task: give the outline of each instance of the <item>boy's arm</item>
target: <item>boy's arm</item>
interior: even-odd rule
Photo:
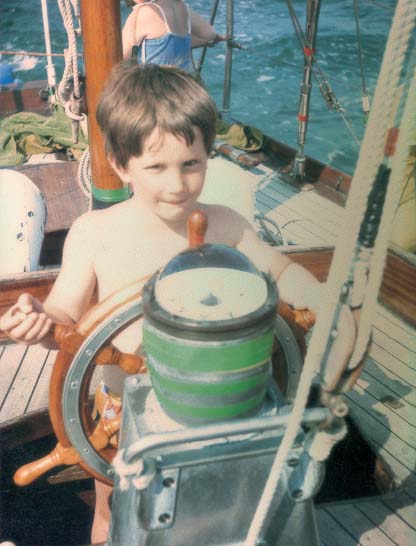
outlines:
[[[0,328],[15,341],[29,345],[39,343],[50,349],[57,348],[52,331],[52,327],[55,322],[71,323],[79,319],[84,313],[90,302],[95,283],[95,277],[92,262],[93,249],[89,243],[91,239],[83,222],[79,220],[69,232],[64,248],[64,252],[61,270],[51,291],[44,304],[29,294],[21,294],[16,302],[0,319]]]
[[[321,283],[308,271],[300,265],[293,262],[286,256],[279,252],[276,247],[272,247],[260,240],[248,224],[242,232],[242,236],[237,246],[239,250],[247,255],[261,271],[270,273],[277,283],[280,298],[297,309],[309,309],[318,315],[324,309],[326,292],[325,284]],[[356,323],[352,311],[344,304],[341,309],[338,324],[339,335],[334,340],[323,380],[326,386],[333,385],[333,378],[337,376],[339,371],[346,369],[354,348],[356,337]]]
[[[77,322],[90,306],[91,301],[96,282],[95,270],[93,261],[95,252],[94,243],[94,234],[97,230],[93,217],[94,213],[87,213],[75,221],[68,234],[64,246],[61,270],[50,293],[44,303],[44,310],[58,322]]]

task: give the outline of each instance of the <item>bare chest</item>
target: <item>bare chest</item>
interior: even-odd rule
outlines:
[[[94,259],[94,264],[99,292],[99,299],[101,300],[117,290],[139,279],[153,274],[162,267],[175,255],[187,247],[187,241],[183,237],[175,236],[168,236],[147,238],[139,237],[132,233],[114,232],[106,236],[98,245]]]

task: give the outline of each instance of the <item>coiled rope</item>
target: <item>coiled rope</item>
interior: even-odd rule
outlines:
[[[349,220],[348,230],[339,235],[327,283],[326,301],[316,322],[308,350],[289,424],[286,430],[247,535],[245,546],[256,546],[259,537],[278,484],[280,476],[300,425],[313,378],[324,357],[324,349],[329,343],[333,320],[343,287],[348,279],[349,269],[353,259],[360,228],[365,212],[367,200],[380,165],[384,156],[384,144],[393,108],[394,98],[409,42],[410,36],[415,26],[416,8],[414,0],[399,0],[396,10],[383,60],[371,111],[346,207],[346,216]],[[382,253],[387,251],[387,219],[394,208],[394,204],[387,207],[386,219],[382,219],[382,229],[376,241],[379,246],[374,253],[375,263],[377,254],[377,273],[370,272],[369,283],[375,283],[368,292],[377,293],[381,282],[380,264],[385,262]],[[370,329],[360,326],[359,343],[366,348]],[[397,164],[403,159],[406,151],[401,151],[393,161],[396,177],[404,171]],[[402,141],[406,137],[407,127],[400,136]],[[413,106],[408,99],[406,113]],[[414,90],[407,97],[414,101]],[[386,238],[380,244],[381,237]],[[365,336],[365,344],[361,343]]]
[[[80,17],[79,0],[58,0],[59,7],[68,38],[68,48],[65,55],[65,66],[63,75],[57,91],[59,100],[63,104],[66,114],[71,120],[73,124],[73,136],[75,141],[78,136],[78,123],[85,121],[86,117],[84,113],[80,115],[72,110],[72,105],[71,98],[81,99],[81,89],[78,68],[77,36],[81,34],[80,21]],[[78,171],[78,184],[82,192],[89,200],[89,208],[92,209],[91,186],[91,172],[89,147],[83,153],[79,162]],[[73,88],[73,97],[68,96],[68,89]],[[78,30],[74,26],[74,16],[78,22]]]
[[[91,171],[91,161],[89,147],[83,151],[79,162],[77,174],[78,180],[78,184],[81,190],[85,197],[89,198],[89,210],[93,209],[92,208],[91,182],[92,178]]]
[[[72,2],[69,0],[58,0],[58,4],[66,31],[68,38],[68,46],[67,55],[65,58],[65,66],[63,76],[58,88],[58,97],[62,102],[66,102],[65,91],[71,79],[73,80],[73,87],[75,96],[80,98],[80,89],[77,56],[77,44],[76,42],[77,34],[74,27],[72,13],[71,5],[78,5],[78,0]],[[79,14],[79,9],[76,7],[74,12]]]

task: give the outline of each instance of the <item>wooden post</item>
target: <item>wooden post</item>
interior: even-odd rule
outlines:
[[[88,126],[91,161],[93,204],[93,208],[103,208],[117,202],[125,200],[130,196],[129,191],[113,171],[105,156],[104,145],[104,140],[97,123],[95,115],[97,105],[102,88],[113,66],[122,59],[121,21],[120,6],[120,0],[81,0],[81,21],[84,50],[84,58],[86,77],[86,96],[88,112]]]

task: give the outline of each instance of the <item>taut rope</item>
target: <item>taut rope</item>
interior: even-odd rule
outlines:
[[[346,217],[351,220],[345,233],[339,235],[327,283],[327,301],[317,319],[306,358],[290,420],[273,464],[261,498],[253,519],[244,546],[256,546],[271,503],[275,494],[284,465],[299,428],[313,378],[327,352],[326,348],[330,346],[330,336],[334,329],[334,320],[348,282],[351,265],[354,259],[360,228],[365,214],[368,197],[384,158],[385,140],[394,106],[394,97],[402,70],[411,34],[415,25],[416,12],[414,0],[399,0],[395,14],[380,72],[372,109],[364,138],[346,207]],[[368,322],[368,314],[378,292],[388,241],[387,229],[391,222],[395,207],[395,203],[387,205],[377,242],[377,247],[374,253],[374,269],[368,278],[366,291],[367,295],[363,310],[364,320],[360,328],[356,350],[353,356],[353,364],[357,362],[367,346],[371,323]],[[397,166],[406,157],[405,144],[402,149],[393,159],[393,168],[397,177],[401,177],[404,169]],[[415,96],[415,83],[413,79],[406,106],[406,114],[414,106]],[[410,118],[405,123],[405,128],[400,136],[399,147],[407,137],[411,122]],[[387,193],[387,200],[394,196],[396,188]],[[368,288],[368,283],[374,284]]]

